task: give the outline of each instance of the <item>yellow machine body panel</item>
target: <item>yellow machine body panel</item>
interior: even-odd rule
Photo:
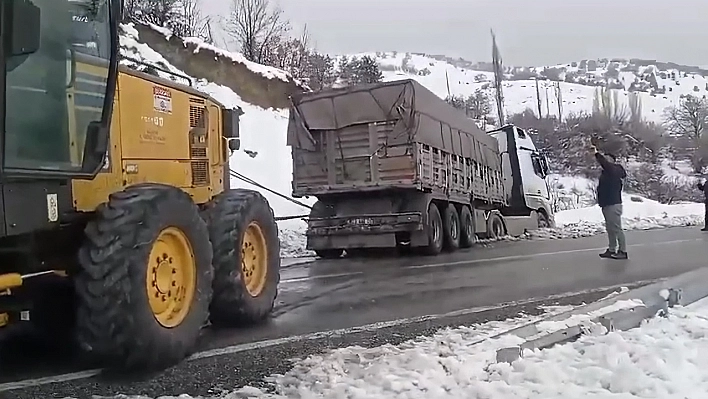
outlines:
[[[224,166],[228,159],[228,151],[224,140],[222,114],[223,106],[206,95],[186,86],[148,74],[121,67],[119,75],[111,126],[109,151],[106,164],[102,170],[93,180],[72,180],[74,206],[77,211],[91,212],[100,204],[107,201],[109,195],[131,185],[142,183],[159,183],[181,188],[199,204],[205,203],[224,190]],[[78,63],[76,71],[90,74],[94,66]]]

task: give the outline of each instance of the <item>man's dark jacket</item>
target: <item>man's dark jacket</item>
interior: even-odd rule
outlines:
[[[708,205],[708,184],[700,183],[700,181],[697,185],[698,189],[704,192],[705,204]],[[706,224],[708,227],[708,220],[706,220]],[[706,209],[708,213],[708,206]]]
[[[597,202],[600,207],[604,207],[623,203],[622,202],[622,198],[623,180],[626,176],[626,170],[620,165],[609,161],[599,152],[594,155],[602,168],[602,170],[597,189]]]

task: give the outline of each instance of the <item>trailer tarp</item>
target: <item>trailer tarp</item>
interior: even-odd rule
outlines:
[[[397,81],[329,90],[313,93],[304,93],[293,97],[288,130],[288,145],[307,150],[315,150],[315,142],[310,132],[316,130],[338,130],[353,125],[377,122],[396,121],[396,126],[388,143],[411,141],[427,144],[457,155],[471,158],[486,164],[491,161],[494,170],[499,166],[497,141],[483,131],[461,111],[456,109],[414,80],[408,79]]]

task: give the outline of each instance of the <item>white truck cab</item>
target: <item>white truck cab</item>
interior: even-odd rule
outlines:
[[[553,200],[547,177],[549,173],[549,165],[548,158],[538,150],[527,132],[522,129],[512,125],[506,125],[488,133],[498,141],[504,176],[505,191],[508,197],[509,208],[504,213],[511,216],[527,216],[536,213],[539,221],[539,227],[553,227],[555,224],[552,204]]]

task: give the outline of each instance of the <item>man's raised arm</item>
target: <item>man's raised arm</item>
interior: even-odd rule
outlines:
[[[603,154],[600,153],[595,146],[591,146],[591,151],[594,155],[594,156],[603,169],[608,169],[609,163]]]

